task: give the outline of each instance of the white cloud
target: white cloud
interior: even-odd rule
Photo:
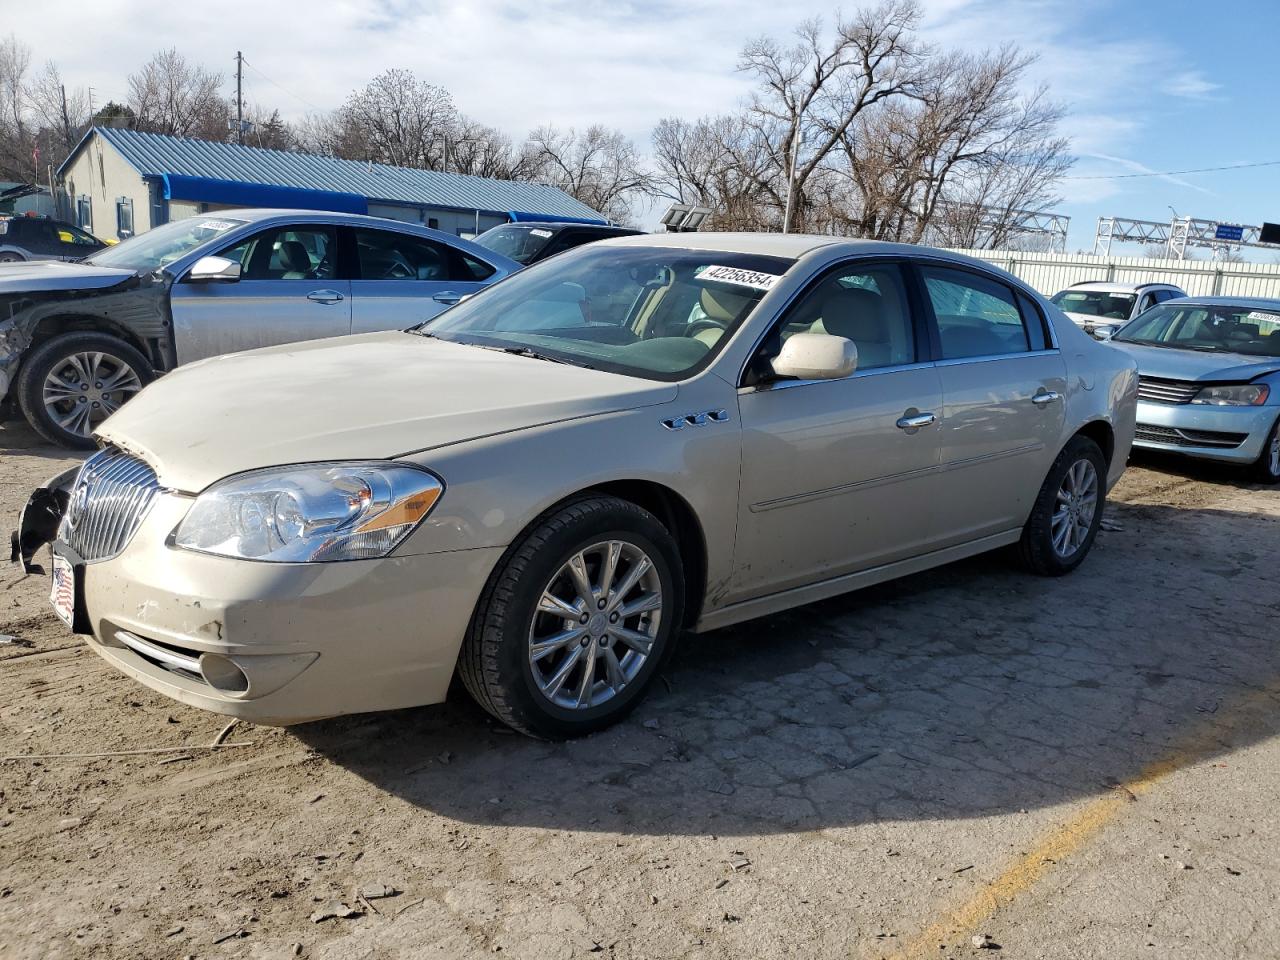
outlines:
[[[1174,96],[1197,100],[1210,99],[1212,94],[1221,88],[1219,84],[1210,81],[1199,71],[1194,70],[1177,73],[1171,77],[1164,87],[1164,91]]]

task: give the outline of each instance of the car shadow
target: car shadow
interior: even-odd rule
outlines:
[[[87,457],[92,451],[88,450],[74,450],[51,444],[32,429],[19,415],[11,414],[9,420],[0,422],[0,449],[7,455],[14,455],[45,458],[51,460],[69,462]]]
[[[324,721],[293,728],[294,736],[331,761],[423,810],[466,822],[648,834],[750,834],[811,830],[873,821],[971,818],[1038,808],[1098,795],[1197,743],[1213,753],[1280,732],[1280,662],[1273,624],[1280,607],[1263,541],[1280,542],[1280,521],[1253,513],[1119,505],[1084,567],[1072,576],[1042,580],[1016,570],[1002,553],[989,555],[706,635],[687,636],[650,696],[631,719],[600,734],[561,744],[512,735],[460,695],[442,706]],[[1237,722],[1241,703],[1268,706],[1263,721]]]

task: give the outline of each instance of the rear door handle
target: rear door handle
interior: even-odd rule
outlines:
[[[936,415],[931,412],[926,412],[899,418],[896,423],[897,427],[904,430],[912,430],[931,425],[936,422]]]
[[[446,305],[455,305],[463,299],[463,295],[452,291],[445,291],[434,295],[432,299],[436,302]]]
[[[1038,406],[1043,406],[1058,401],[1062,396],[1057,392],[1049,391],[1045,391],[1034,394],[1030,401]]]
[[[340,302],[344,299],[343,295],[339,292],[335,290],[316,290],[307,294],[307,299],[316,302],[330,304]]]

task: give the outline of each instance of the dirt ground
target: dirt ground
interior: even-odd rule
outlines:
[[[1053,581],[1030,578],[991,555],[707,636],[689,637],[656,691],[626,724],[568,745],[533,742],[496,726],[459,694],[444,706],[320,722],[287,730],[238,726],[227,749],[208,751],[224,720],[163,699],[114,672],[70,636],[47,608],[47,581],[5,567],[0,586],[0,680],[0,753],[6,757],[184,747],[169,754],[0,761],[0,958],[541,958],[977,957],[998,945],[1009,958],[1266,957],[1280,956],[1280,821],[1275,800],[1280,779],[1280,660],[1276,640],[1280,492],[1250,485],[1230,471],[1149,460],[1131,466],[1115,495],[1093,555],[1076,575]],[[0,428],[0,518],[7,533],[28,490],[72,459],[12,425]]]

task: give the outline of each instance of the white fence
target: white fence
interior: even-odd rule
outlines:
[[[1015,275],[1044,295],[1050,296],[1075,283],[1085,281],[1108,281],[1132,283],[1155,282],[1173,283],[1194,296],[1227,296],[1280,298],[1280,264],[1236,263],[1067,254],[980,250],[957,250],[956,252],[987,261]]]

